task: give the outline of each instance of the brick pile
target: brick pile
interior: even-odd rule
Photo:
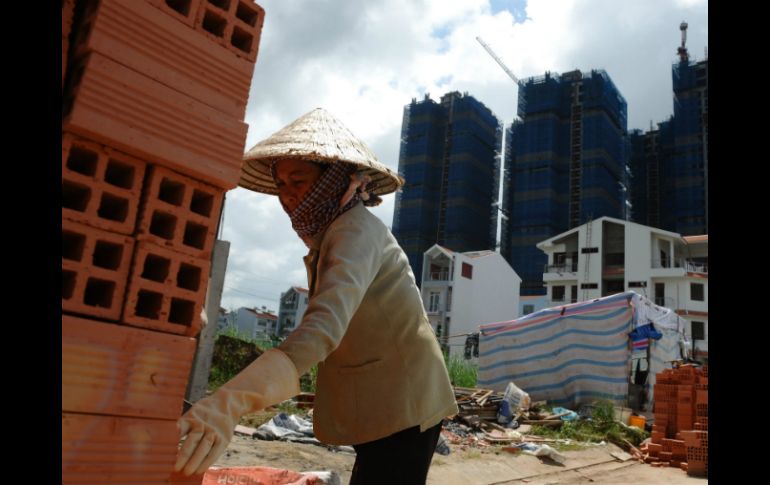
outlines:
[[[179,441],[175,422],[181,413],[201,325],[212,255],[225,192],[238,184],[247,127],[243,122],[265,11],[251,0],[63,0],[62,5],[62,386],[62,483],[84,482],[100,476],[101,483],[200,483],[203,477],[183,478],[171,473]]]

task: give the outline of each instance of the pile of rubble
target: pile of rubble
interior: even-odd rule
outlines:
[[[521,408],[514,411],[511,420],[503,426],[498,422],[499,410],[505,394],[493,390],[472,388],[454,387],[455,395],[459,411],[444,427],[442,433],[447,441],[464,449],[468,447],[477,447],[482,448],[491,446],[525,442],[534,443],[543,443],[560,441],[528,434],[534,425],[549,426],[560,426],[564,421],[560,418],[568,413],[551,414],[544,411],[545,402],[536,402],[531,404],[528,409]]]

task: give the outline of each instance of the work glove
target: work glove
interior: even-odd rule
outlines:
[[[202,474],[218,459],[229,443],[241,416],[281,402],[300,393],[299,379],[295,365],[286,354],[277,349],[269,349],[236,376],[222,386],[213,394],[196,402],[177,422],[182,437],[188,436],[178,453],[175,471],[183,471],[183,475]]]

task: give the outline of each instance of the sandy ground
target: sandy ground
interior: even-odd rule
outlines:
[[[561,452],[568,457],[564,465],[527,455],[507,453],[495,447],[484,449],[464,449],[450,444],[452,452],[448,456],[435,455],[428,477],[428,485],[483,485],[528,484],[534,485],[579,484],[591,483],[600,484],[637,485],[643,482],[649,484],[659,483],[668,485],[707,484],[707,479],[691,477],[681,470],[672,468],[657,468],[631,460],[622,462],[612,457],[610,453],[620,451],[616,446],[610,444]],[[266,466],[297,471],[335,471],[340,475],[343,485],[348,485],[355,457],[353,453],[331,451],[323,446],[275,441],[263,441],[236,435],[225,453],[215,465],[222,466]]]

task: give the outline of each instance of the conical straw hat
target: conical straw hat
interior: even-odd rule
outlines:
[[[387,194],[397,190],[404,183],[404,179],[380,162],[374,154],[338,120],[322,108],[316,108],[254,146],[244,156],[244,161],[241,172],[240,186],[255,191],[274,195],[279,193],[271,174],[270,167],[273,161],[289,158],[328,163],[347,162],[359,166],[359,171],[369,175],[377,187],[370,192],[379,195]]]

